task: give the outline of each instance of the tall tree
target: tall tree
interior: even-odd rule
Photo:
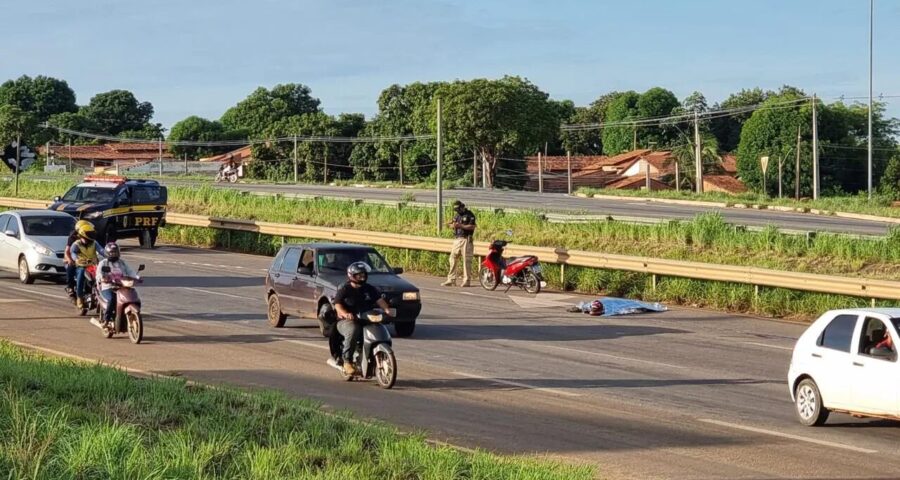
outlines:
[[[614,124],[614,126],[607,126],[602,129],[603,152],[608,155],[614,155],[631,150],[635,142],[636,131],[635,127],[621,124],[638,116],[637,105],[640,95],[632,90],[618,94],[607,103],[604,122],[608,124]]]
[[[711,121],[710,129],[717,139],[722,150],[730,152],[737,148],[740,141],[741,131],[744,124],[750,117],[753,112],[747,111],[732,114],[716,118]],[[764,91],[758,87],[753,89],[744,89],[739,92],[732,94],[720,104],[713,106],[714,111],[728,110],[762,104],[768,98],[775,93],[770,91]]]
[[[884,174],[881,178],[879,188],[881,193],[895,200],[900,200],[900,151],[896,151],[888,162]]]
[[[45,122],[51,115],[67,112],[76,112],[77,108],[75,94],[65,81],[50,77],[40,75],[34,78],[24,75],[15,80],[9,80],[0,85],[0,104],[14,105],[27,112],[31,113],[38,122]]]
[[[672,150],[672,158],[670,162],[678,165],[680,188],[693,189],[696,185],[696,154],[694,140],[690,137],[682,137],[681,141],[676,144]],[[715,137],[708,133],[703,133],[701,137],[701,161],[704,174],[712,173],[717,174],[722,173],[723,169],[721,163],[722,159],[719,153],[719,148]]]
[[[100,127],[84,115],[79,112],[65,112],[53,115],[48,119],[48,123],[52,126],[74,131],[83,132],[100,132]],[[51,130],[52,134],[52,140],[62,144],[66,144],[70,143],[75,145],[92,143],[92,139],[76,135]]]
[[[0,105],[0,148],[4,147],[19,138],[23,143],[27,145],[37,130],[37,124],[36,117],[32,114],[14,105]]]
[[[154,112],[152,104],[148,102],[139,102],[131,91],[124,90],[114,90],[98,94],[91,98],[89,104],[82,109],[81,113],[91,122],[98,127],[101,133],[116,135],[126,131],[145,131],[153,126],[150,122]]]
[[[660,87],[654,87],[641,94],[636,106],[638,117],[643,119],[668,117],[680,107],[680,103],[675,95],[670,91]],[[662,122],[658,125],[646,126],[638,128],[639,147],[644,148],[666,148],[672,146],[677,137],[677,133],[670,124]]]
[[[167,140],[176,141],[216,142],[218,141],[247,139],[247,134],[243,131],[227,131],[221,123],[196,116],[189,116],[173,125]],[[170,152],[179,157],[186,154],[189,158],[196,159],[220,154],[236,148],[236,146],[181,146],[175,145],[170,148]]]
[[[247,130],[251,136],[259,136],[264,131],[275,123],[283,119],[304,114],[319,112],[320,100],[312,97],[310,88],[301,84],[278,84],[270,90],[260,86],[246,98],[226,111],[220,121],[227,130]]]

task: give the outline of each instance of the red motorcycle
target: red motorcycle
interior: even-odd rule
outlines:
[[[514,257],[504,260],[502,255],[507,242],[503,240],[494,240],[490,245],[488,254],[483,261],[479,274],[480,284],[487,290],[495,290],[499,284],[507,285],[506,292],[513,286],[517,286],[532,294],[537,294],[547,283],[543,280],[541,266],[536,256],[530,255],[519,257]]]

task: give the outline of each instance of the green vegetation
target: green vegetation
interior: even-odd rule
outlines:
[[[348,415],[324,413],[316,404],[268,392],[246,392],[234,389],[194,387],[176,379],[136,379],[117,369],[44,357],[0,341],[0,478],[42,480],[73,479],[379,479],[485,479],[589,479],[593,473],[589,468],[567,466],[523,458],[507,458],[481,452],[470,454],[452,448],[429,446],[421,435],[405,435],[386,425],[364,423]]]

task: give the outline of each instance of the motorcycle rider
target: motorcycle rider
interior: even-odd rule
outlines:
[[[121,258],[119,246],[114,242],[110,242],[105,246],[104,250],[106,258],[100,261],[97,268],[100,276],[100,294],[107,303],[107,307],[105,311],[104,322],[108,323],[115,320],[116,312],[116,305],[115,282],[125,277],[132,278],[137,278],[137,274]],[[104,273],[103,271],[104,267],[109,267],[110,273]]]
[[[343,337],[343,342],[341,355],[343,362],[343,370],[346,375],[353,375],[358,373],[352,359],[362,335],[362,326],[359,315],[376,307],[382,308],[387,316],[390,307],[377,288],[367,283],[370,266],[364,262],[355,262],[347,267],[348,281],[339,288],[334,298],[334,303],[338,319],[337,327],[338,331]]]
[[[79,228],[80,228],[91,223],[86,220],[78,220],[75,224],[73,230],[68,236],[64,255],[64,263],[66,267],[66,292],[70,298],[75,297],[76,277],[76,266],[70,254],[70,249],[73,243],[77,241]]]
[[[69,249],[70,256],[76,267],[75,278],[76,276],[76,304],[78,308],[82,308],[84,304],[84,295],[85,267],[96,264],[98,260],[98,256],[105,256],[102,246],[94,239],[96,231],[92,223],[88,222],[81,225],[77,230],[78,239],[73,243]]]

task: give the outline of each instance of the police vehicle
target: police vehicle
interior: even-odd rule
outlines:
[[[49,209],[65,212],[77,218],[91,221],[97,230],[97,240],[103,243],[120,239],[137,237],[144,248],[154,248],[158,234],[158,229],[164,225],[167,201],[167,189],[154,180],[136,180],[118,176],[87,176],[83,182],[73,187],[61,197],[56,197]]]

